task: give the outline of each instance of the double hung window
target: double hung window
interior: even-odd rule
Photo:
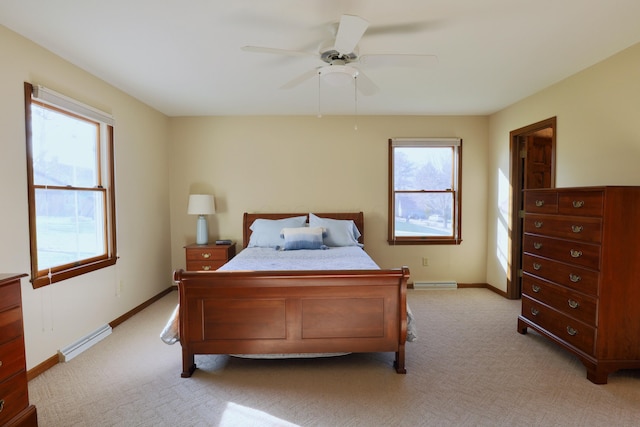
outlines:
[[[390,244],[459,244],[461,240],[461,166],[462,140],[457,138],[396,138],[389,140],[389,211],[388,240]]]
[[[45,88],[25,83],[25,105],[29,215],[31,258],[31,280],[34,287],[40,287],[116,263],[115,208],[113,146],[113,121],[112,116]]]

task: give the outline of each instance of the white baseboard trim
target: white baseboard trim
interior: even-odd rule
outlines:
[[[414,281],[413,288],[419,290],[442,289],[457,289],[457,282],[453,281]]]
[[[108,336],[112,333],[112,328],[107,323],[96,330],[85,336],[73,343],[59,350],[59,362],[67,362]]]

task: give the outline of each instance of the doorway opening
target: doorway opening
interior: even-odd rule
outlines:
[[[511,225],[509,237],[510,255],[509,270],[507,274],[507,298],[512,299],[518,299],[521,295],[522,248],[523,234],[523,189],[550,188],[555,187],[556,116],[510,132],[510,162],[511,212],[510,217]]]

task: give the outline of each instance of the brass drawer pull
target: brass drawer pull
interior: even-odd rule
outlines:
[[[0,399],[0,411],[1,413],[4,408],[4,406],[5,402],[3,398],[1,401]]]
[[[202,253],[202,257],[206,259],[207,259],[211,257],[211,253]]]
[[[544,204],[544,200],[537,200],[536,199],[535,204],[537,207],[542,207]]]
[[[540,286],[534,284],[533,286],[532,284],[532,289],[534,293],[539,293],[541,289]]]
[[[531,309],[531,313],[533,316],[537,316],[539,314],[539,310],[533,307]]]
[[[572,225],[571,228],[574,233],[578,233],[582,232],[584,227],[582,226],[576,225]]]
[[[571,249],[570,252],[571,257],[578,258],[583,255],[582,251],[578,250],[575,250]]]
[[[541,228],[543,224],[543,222],[541,221],[536,221],[535,220],[534,225],[537,228]]]
[[[581,276],[573,274],[569,274],[569,280],[570,278],[571,282],[576,283],[580,281],[581,280]]]
[[[580,305],[577,301],[570,299],[569,298],[568,303],[569,307],[573,309],[577,309]]]
[[[534,262],[533,265],[533,269],[536,270],[540,270],[542,266],[541,264],[537,263]]]
[[[541,244],[543,243],[538,242],[534,242],[533,245],[535,249],[541,249],[543,245]]]
[[[578,330],[568,325],[566,329],[568,334],[572,336],[576,336],[578,334]]]
[[[202,266],[202,270],[205,271],[209,271],[211,268],[211,266],[207,266],[209,265],[205,266]]]
[[[580,200],[581,201],[574,200],[572,203],[573,207],[576,208],[582,208],[584,205],[584,201]]]

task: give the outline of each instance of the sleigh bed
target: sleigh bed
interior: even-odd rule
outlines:
[[[394,367],[398,373],[405,373],[405,344],[407,340],[407,315],[406,292],[409,275],[408,268],[380,269],[362,249],[364,226],[363,212],[330,214],[243,214],[243,250],[226,265],[216,271],[174,271],[174,279],[179,289],[179,303],[172,326],[179,331],[178,339],[182,347],[182,377],[190,377],[195,369],[195,354],[280,355],[305,355],[362,352],[395,352]],[[283,246],[260,242],[257,226],[266,225],[279,234]],[[354,242],[335,241],[336,233],[352,222],[355,229]],[[305,234],[314,233],[319,228],[323,231],[318,250],[309,249]],[[352,268],[346,261],[359,253],[364,255],[366,268]],[[315,266],[318,259],[333,258],[330,269]],[[280,255],[294,258],[294,267],[282,267]],[[291,217],[304,223],[279,229],[283,220],[286,226]],[[161,335],[166,341],[171,320]],[[305,233],[301,243],[300,237],[285,233]],[[320,221],[325,227],[315,227],[314,221]]]

